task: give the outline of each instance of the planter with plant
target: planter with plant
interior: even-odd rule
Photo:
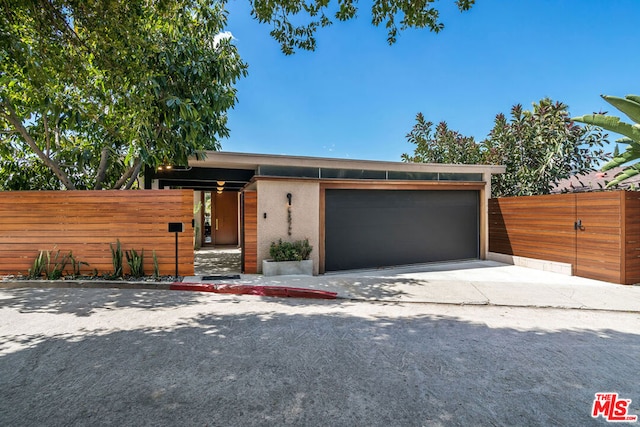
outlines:
[[[270,253],[271,259],[263,261],[262,265],[263,269],[263,275],[267,276],[288,275],[313,275],[313,261],[309,259],[311,253],[313,248],[309,243],[308,239],[291,242],[284,242],[280,239],[276,242],[272,242],[270,248]]]

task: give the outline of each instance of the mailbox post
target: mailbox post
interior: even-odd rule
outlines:
[[[172,232],[175,233],[175,273],[176,281],[179,275],[178,268],[178,233],[184,232],[184,224],[180,222],[169,222],[168,225],[168,232]]]

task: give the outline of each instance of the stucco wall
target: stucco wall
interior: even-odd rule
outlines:
[[[257,182],[258,194],[258,271],[261,272],[262,259],[269,259],[269,249],[271,242],[276,241],[280,238],[284,241],[293,241],[307,238],[313,247],[311,258],[314,262],[314,274],[318,274],[319,260],[319,232],[320,228],[319,207],[319,182],[290,181],[286,180],[280,181],[261,180]],[[291,216],[291,236],[288,235],[288,208],[287,193],[292,193]]]

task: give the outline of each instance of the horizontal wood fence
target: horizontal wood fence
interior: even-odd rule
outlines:
[[[632,284],[640,282],[640,192],[616,191],[612,192],[580,193],[491,199],[489,203],[489,250],[493,252],[572,264],[574,275],[617,283]]]
[[[189,190],[134,190],[126,191],[32,191],[0,192],[0,274],[26,274],[40,251],[50,251],[53,255],[60,249],[60,257],[71,251],[76,259],[90,263],[81,270],[85,274],[97,270],[100,274],[113,272],[110,245],[120,240],[123,251],[133,249],[139,252],[144,249],[144,268],[147,275],[154,274],[153,254],[154,249],[158,258],[160,275],[175,275],[175,233],[168,233],[168,222],[184,222],[184,232],[178,234],[179,260],[179,275],[194,275],[193,230],[192,226],[193,210],[193,192]],[[123,261],[124,273],[128,274],[129,270],[125,257]],[[67,271],[71,273],[71,266],[67,266]]]

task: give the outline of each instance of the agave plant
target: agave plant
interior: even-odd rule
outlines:
[[[625,136],[615,142],[627,144],[627,148],[623,153],[616,156],[601,168],[605,171],[640,159],[640,96],[634,95],[628,95],[624,98],[602,95],[603,99],[625,114],[625,115],[635,123],[631,124],[624,122],[618,117],[601,114],[586,115],[573,118],[574,121],[595,125]],[[608,183],[606,187],[611,187],[616,185],[627,179],[640,173],[640,163],[635,163],[630,165],[619,174],[615,176],[613,180]]]

